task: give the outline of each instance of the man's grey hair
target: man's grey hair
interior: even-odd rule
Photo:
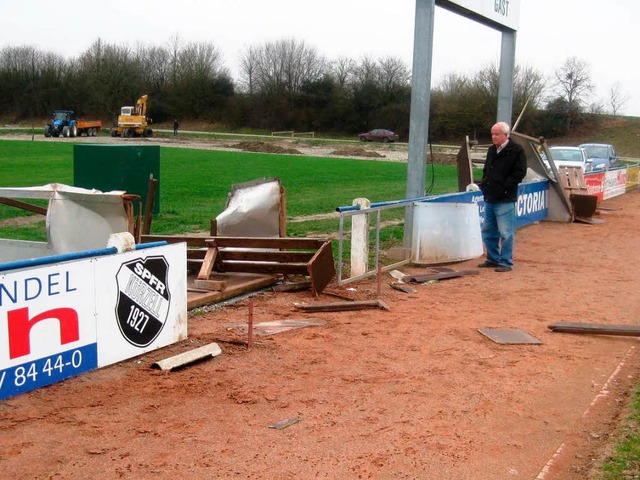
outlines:
[[[510,133],[510,126],[505,122],[497,122],[496,125],[500,127],[502,132],[503,133],[508,136]]]

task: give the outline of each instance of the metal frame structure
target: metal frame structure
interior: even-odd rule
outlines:
[[[486,5],[491,4],[495,13],[504,14],[496,9],[505,3],[492,0],[478,0],[461,2],[460,0],[416,0],[411,102],[409,136],[409,148],[406,191],[406,198],[420,197],[425,194],[426,165],[424,160],[427,153],[432,61],[435,6],[441,7],[502,32],[497,120],[511,124],[513,89],[513,78],[515,70],[515,49],[516,33],[515,26],[518,20],[506,22],[499,20],[500,15],[489,15],[481,12],[492,10]],[[405,248],[412,237],[413,227],[413,220],[410,215],[405,214]],[[519,1],[512,0],[506,4],[513,4],[516,18],[519,10]]]

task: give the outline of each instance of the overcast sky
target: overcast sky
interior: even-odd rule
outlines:
[[[393,56],[402,58],[411,68],[413,56],[415,0],[332,0],[316,1],[294,0],[137,0],[133,2],[59,2],[39,0],[0,0],[0,47],[30,45],[71,58],[84,51],[98,38],[109,43],[134,45],[141,43],[158,46],[167,45],[172,37],[179,36],[182,41],[211,42],[222,52],[225,64],[236,78],[238,58],[245,47],[284,38],[303,40],[329,59],[345,56],[352,58]],[[640,117],[640,64],[637,53],[640,37],[637,27],[640,11],[640,0],[521,0],[516,49],[516,63],[533,67],[549,77],[572,55],[588,63],[596,90],[590,101],[602,103],[609,111],[609,90],[617,81],[629,99],[621,113]],[[435,16],[432,84],[436,84],[447,72],[473,73],[487,64],[499,62],[501,33],[437,7]]]

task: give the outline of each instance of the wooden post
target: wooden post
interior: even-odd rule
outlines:
[[[249,314],[248,315],[248,344],[247,342],[248,349],[251,349],[253,345],[253,315],[254,305],[253,300],[251,297],[248,301]]]
[[[279,237],[287,237],[286,229],[287,231],[286,220],[286,192],[284,187],[280,185],[280,197],[279,220]]]
[[[367,273],[369,248],[369,214],[357,214],[352,217],[351,252],[351,265],[350,276],[356,276]],[[358,198],[353,201],[353,205],[359,205],[361,209],[368,209],[370,206],[370,201],[365,198]]]
[[[153,174],[151,174],[149,179],[148,190],[146,200],[144,219],[143,228],[143,235],[149,235],[150,231],[152,219],[152,215],[155,198],[156,187],[158,180],[153,178]]]

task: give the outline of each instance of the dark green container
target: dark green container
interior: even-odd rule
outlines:
[[[96,189],[104,192],[114,190],[123,190],[128,193],[140,195],[144,211],[147,200],[150,175],[157,180],[153,213],[158,214],[160,210],[160,146],[154,145],[118,145],[76,144],[74,148],[74,186],[89,189]]]

